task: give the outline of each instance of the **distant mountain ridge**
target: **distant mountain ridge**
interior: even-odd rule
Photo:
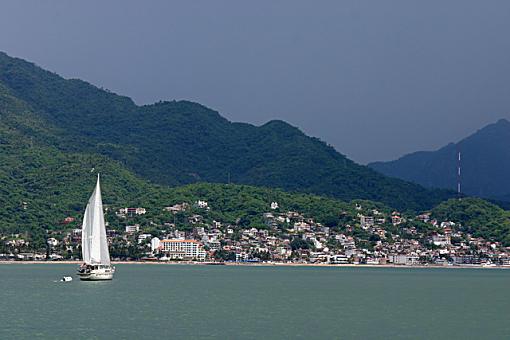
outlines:
[[[470,195],[502,201],[510,201],[510,122],[504,118],[497,122],[489,125],[457,143],[452,143],[436,151],[418,152],[410,154],[389,162],[377,162],[369,164],[369,166],[385,175],[417,183],[429,187],[455,189],[457,185],[457,152],[461,151],[462,159],[461,163],[462,171],[461,181],[463,193]]]
[[[29,137],[41,143],[65,153],[101,155],[121,164],[137,175],[158,184],[174,186],[202,181],[224,183],[229,179],[235,183],[281,188],[285,190],[319,194],[346,200],[355,199],[367,199],[379,201],[399,209],[426,209],[452,196],[451,192],[426,189],[418,185],[386,177],[365,166],[358,165],[322,141],[307,136],[298,129],[282,121],[272,121],[259,127],[248,124],[230,122],[218,113],[199,104],[186,101],[160,102],[152,105],[138,106],[128,97],[123,97],[76,79],[67,80],[53,73],[44,70],[31,63],[0,53],[0,85],[4,88],[4,92],[24,105],[32,112],[32,116],[51,129],[51,136],[46,129]]]

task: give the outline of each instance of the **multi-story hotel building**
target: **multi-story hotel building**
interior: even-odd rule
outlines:
[[[171,239],[169,240],[161,240],[159,246],[160,250],[166,254],[169,258],[174,259],[182,259],[197,260],[201,261],[205,259],[206,253],[201,243],[195,240],[175,239]]]

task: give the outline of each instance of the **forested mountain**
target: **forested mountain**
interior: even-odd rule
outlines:
[[[485,127],[456,144],[450,144],[436,151],[412,153],[392,162],[380,162],[369,164],[372,168],[386,175],[417,183],[429,187],[453,189],[457,187],[457,152],[461,152],[462,177],[461,175],[462,190],[465,194],[503,201],[510,201],[510,123],[506,120],[501,120]]]
[[[62,223],[67,216],[77,219],[68,227],[79,227],[86,202],[94,186],[97,173],[101,173],[104,203],[110,215],[118,208],[129,206],[139,206],[148,208],[147,218],[161,224],[172,221],[172,214],[163,212],[163,207],[183,202],[195,202],[200,199],[207,200],[214,209],[210,214],[212,218],[244,227],[265,225],[261,214],[268,211],[270,202],[277,201],[282,209],[301,211],[327,225],[331,223],[336,224],[347,215],[352,221],[358,212],[354,208],[353,203],[305,194],[289,193],[275,189],[238,185],[197,183],[174,188],[152,184],[139,178],[118,162],[101,155],[83,152],[62,151],[52,145],[65,141],[64,132],[56,128],[50,127],[25,104],[11,95],[1,84],[0,87],[0,234],[21,233],[31,242],[44,246],[46,231],[63,228]],[[380,210],[389,209],[378,203],[365,201],[364,207],[375,207]]]
[[[325,222],[339,218],[340,213],[348,210],[354,216],[352,204],[311,195],[293,194],[274,189],[236,185],[207,184],[201,183],[175,188],[155,185],[137,177],[119,163],[104,156],[91,153],[64,152],[51,145],[62,142],[61,130],[49,127],[26,105],[12,96],[0,84],[0,207],[0,232],[22,233],[28,232],[34,237],[41,236],[46,229],[58,229],[61,222],[68,216],[78,218],[74,226],[79,226],[84,207],[95,184],[96,174],[101,172],[104,204],[108,207],[142,206],[148,208],[150,217],[162,223],[168,220],[157,220],[162,215],[163,207],[183,202],[192,202],[206,198],[215,209],[213,217],[233,223],[241,217],[239,224],[249,226],[253,223],[262,224],[262,213],[268,210],[270,201],[278,201],[282,208],[303,211]],[[384,209],[375,203],[364,203],[374,205],[380,209]]]
[[[59,142],[58,130],[47,127],[45,122],[32,112],[29,107],[7,93],[6,89],[0,85],[0,230],[22,231],[39,230],[45,227],[55,226],[64,217],[82,211],[94,184],[95,172],[101,172],[105,178],[105,203],[137,202],[155,191],[155,187],[137,178],[118,163],[98,154],[63,152],[51,145]]]
[[[95,87],[80,80],[66,80],[31,63],[0,53],[0,83],[6,93],[30,110],[36,125],[51,127],[53,135],[47,136],[47,130],[27,132],[30,138],[43,142],[54,150],[62,153],[99,155],[118,162],[137,175],[158,184],[173,186],[203,181],[226,183],[229,177],[233,183],[278,187],[286,190],[315,193],[347,200],[356,198],[377,200],[397,208],[421,209],[430,207],[451,195],[447,192],[428,190],[413,184],[383,176],[367,167],[356,164],[320,140],[306,136],[300,130],[281,121],[272,121],[260,127],[247,124],[231,123],[216,112],[198,104],[185,101],[161,102],[153,105],[137,106],[132,100]]]

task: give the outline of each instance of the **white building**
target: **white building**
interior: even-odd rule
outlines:
[[[272,202],[270,207],[271,207],[272,210],[275,210],[279,208],[279,206],[277,202]]]
[[[158,249],[159,249],[160,245],[160,239],[156,237],[155,237],[151,239],[151,251],[153,252]]]
[[[339,254],[341,255],[333,255],[329,257],[329,263],[334,264],[348,264],[349,262],[349,260],[347,256],[345,255]]]
[[[208,202],[206,201],[198,200],[197,202],[197,206],[202,209],[208,209]]]
[[[203,227],[195,227],[194,230],[196,234],[200,236],[205,234],[205,228]]]
[[[388,262],[397,265],[415,265],[419,264],[419,257],[414,254],[391,254],[393,255],[388,255]]]
[[[360,215],[360,224],[362,228],[366,228],[374,226],[375,223],[374,218],[375,217],[369,216]]]
[[[146,214],[146,209],[144,208],[139,207],[137,208],[131,208],[125,207],[127,208],[123,208],[119,209],[118,214],[119,215],[131,215],[129,216],[138,215],[142,215]]]
[[[159,248],[166,253],[169,258],[174,259],[182,259],[197,260],[201,261],[205,259],[206,253],[201,243],[195,240],[170,239],[172,240],[161,240]]]
[[[167,211],[172,213],[176,213],[185,211],[189,208],[189,204],[184,202],[185,203],[177,204],[173,205],[173,206],[166,207],[162,210]]]
[[[134,233],[139,232],[139,225],[134,225],[130,226],[126,226],[125,228],[125,232],[128,233]]]
[[[443,234],[433,234],[432,237],[431,241],[434,245],[442,247],[447,246],[451,244],[451,239],[449,234],[441,235]]]
[[[140,244],[147,239],[151,238],[153,236],[150,234],[140,234],[138,237],[138,244]]]
[[[54,247],[58,245],[58,243],[59,243],[57,239],[53,238],[48,238],[47,243],[49,246]]]
[[[248,254],[244,252],[239,252],[241,253],[236,253],[236,262],[243,262],[248,260],[249,259],[249,255]]]
[[[303,232],[308,231],[312,228],[311,227],[308,223],[302,222],[295,222],[293,230],[296,232]]]
[[[317,249],[321,249],[323,248],[323,244],[314,237],[310,239],[313,243],[315,248]]]
[[[63,256],[62,256],[58,254],[50,254],[49,257],[50,260],[59,260],[63,259]]]

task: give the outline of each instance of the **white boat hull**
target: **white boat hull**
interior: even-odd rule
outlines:
[[[83,272],[78,271],[78,275],[82,281],[95,281],[112,280],[115,271],[115,267],[110,267],[112,268],[100,269],[94,269],[89,271]]]

